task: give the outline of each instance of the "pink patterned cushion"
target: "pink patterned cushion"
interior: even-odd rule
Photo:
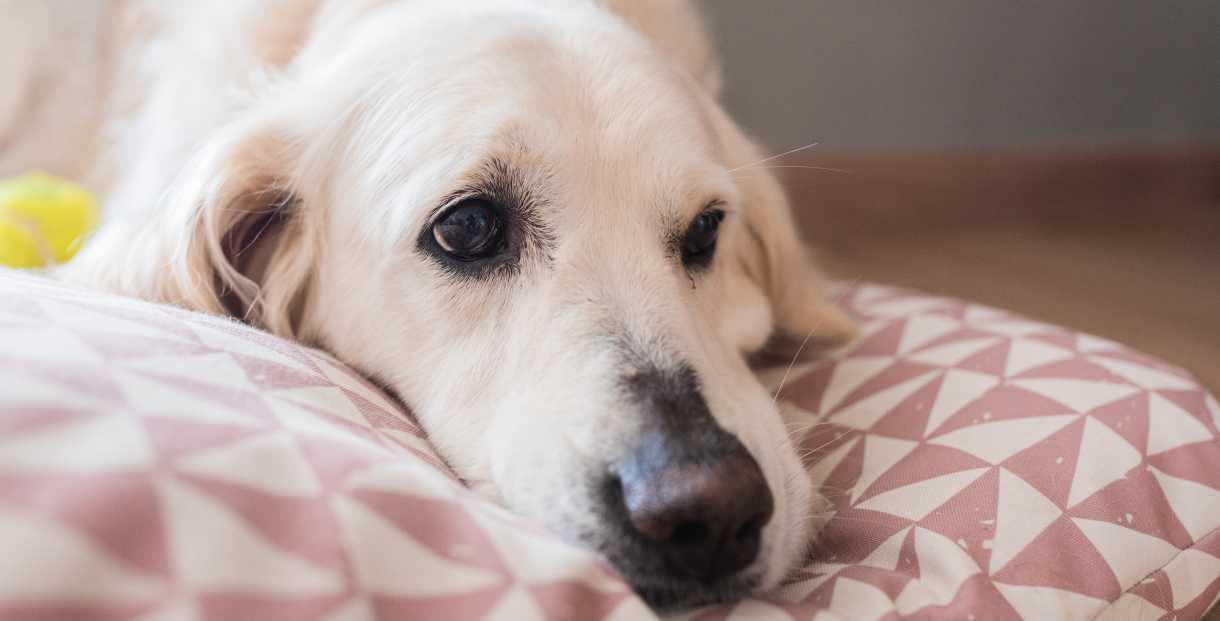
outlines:
[[[68,288],[22,275],[0,272],[0,619],[526,619],[654,618],[602,561],[473,496],[446,469],[404,411],[332,358],[223,319]],[[843,290],[845,303],[864,321],[865,337],[845,353],[793,374],[783,391],[792,415],[807,421],[804,445],[813,454],[812,468],[833,508],[815,560],[773,595],[684,615],[688,619],[1122,619],[1197,619],[1220,593],[1220,407],[1185,373],[1109,342],[964,303],[872,285]]]

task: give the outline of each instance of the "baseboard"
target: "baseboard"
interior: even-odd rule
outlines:
[[[1180,209],[1220,209],[1220,146],[1110,148],[1102,150],[940,153],[907,155],[869,154],[837,155],[795,155],[776,162],[803,227],[815,241],[820,235],[921,224],[937,226],[959,222],[1062,219],[1079,220],[1138,217]]]

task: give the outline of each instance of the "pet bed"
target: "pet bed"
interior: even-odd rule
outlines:
[[[75,289],[21,274],[0,273],[0,619],[211,620],[506,619],[646,619],[654,616],[605,563],[466,491],[429,446],[420,429],[393,401],[331,357],[221,318]],[[821,492],[834,506],[812,562],[775,593],[679,616],[690,620],[1069,619],[1199,619],[1220,594],[1220,406],[1187,373],[1111,342],[964,302],[865,284],[839,290],[843,303],[863,324],[863,338],[831,358],[793,372],[780,397],[801,426]]]

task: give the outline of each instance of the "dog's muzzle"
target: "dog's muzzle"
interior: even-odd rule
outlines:
[[[604,545],[610,558],[641,595],[654,606],[667,607],[699,604],[738,596],[753,587],[757,577],[740,575],[758,559],[763,529],[773,516],[774,500],[759,465],[737,438],[723,429],[713,419],[699,389],[699,383],[693,371],[686,367],[676,372],[639,374],[626,381],[646,420],[634,443],[609,471],[604,507],[619,529],[617,540]]]

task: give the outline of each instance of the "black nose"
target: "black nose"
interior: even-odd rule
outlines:
[[[762,530],[773,514],[773,499],[758,464],[734,437],[730,450],[715,450],[703,455],[673,450],[664,434],[651,434],[616,470],[622,489],[622,500],[630,526],[652,552],[660,556],[668,573],[709,583],[745,568],[758,557]],[[724,447],[723,436],[716,443]]]

